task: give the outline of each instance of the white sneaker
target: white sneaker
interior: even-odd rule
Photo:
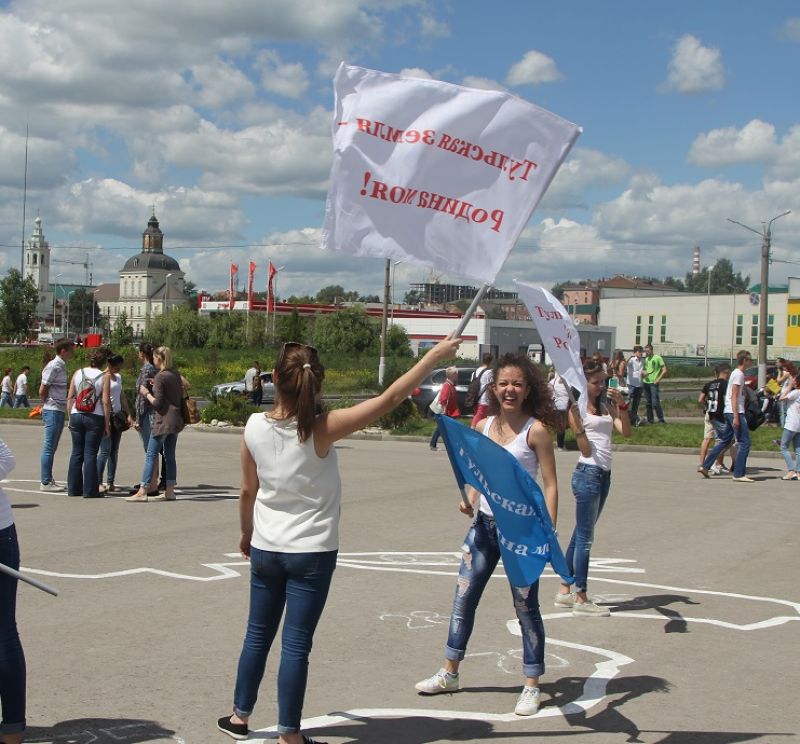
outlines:
[[[45,484],[40,484],[39,490],[42,492],[62,492],[65,490],[64,487],[58,484],[54,481],[50,481],[49,483]]]
[[[576,596],[574,592],[564,593],[559,592],[555,595],[554,602],[554,606],[558,608],[572,608],[575,604],[576,600]]]
[[[450,673],[443,668],[431,677],[418,682],[415,686],[416,690],[425,694],[432,695],[447,692],[456,692],[459,688],[459,675]]]
[[[515,714],[521,716],[528,716],[536,714],[540,705],[540,689],[537,687],[530,687],[525,685],[518,699],[515,709]]]
[[[576,602],[572,609],[573,616],[600,617],[605,617],[610,616],[610,611],[605,607],[599,606],[593,602],[589,601],[581,603]]]
[[[719,465],[715,464],[709,468],[709,472],[713,475],[717,476],[721,475],[721,468]]]

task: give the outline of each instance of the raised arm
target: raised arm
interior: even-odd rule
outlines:
[[[324,457],[333,443],[370,424],[402,403],[427,374],[444,361],[454,357],[462,340],[448,336],[429,351],[408,371],[394,382],[379,395],[349,408],[338,409],[319,417],[314,426],[315,449],[319,457]]]
[[[584,457],[590,457],[592,453],[591,445],[585,432],[584,426],[582,422],[577,404],[572,404],[569,409],[568,414],[568,424],[574,434],[579,450]]]

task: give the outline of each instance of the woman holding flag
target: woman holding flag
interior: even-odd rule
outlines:
[[[574,433],[580,452],[579,461],[572,478],[572,487],[576,500],[576,523],[566,555],[569,572],[575,579],[575,591],[568,585],[562,584],[554,602],[556,607],[571,608],[574,616],[601,617],[611,614],[608,609],[589,600],[587,594],[589,560],[596,523],[602,511],[610,489],[612,452],[611,447],[612,430],[616,429],[624,438],[631,435],[631,423],[627,411],[628,405],[617,388],[606,388],[607,374],[601,361],[590,360],[583,368],[587,384],[587,417],[582,421],[576,405],[571,406],[568,416],[570,427]]]
[[[277,398],[272,412],[252,414],[247,422],[241,447],[242,482],[240,495],[241,553],[251,561],[250,608],[247,629],[240,656],[232,712],[218,720],[217,729],[240,741],[249,737],[248,721],[255,705],[270,648],[283,619],[281,656],[278,677],[278,740],[280,744],[316,744],[299,731],[308,673],[308,659],[316,627],[324,608],[337,559],[341,485],[334,443],[369,424],[401,404],[417,384],[441,362],[454,357],[462,340],[446,337],[420,359],[415,366],[375,397],[348,408],[319,413],[319,404],[325,371],[314,348],[297,342],[284,343],[273,372]]]
[[[557,415],[547,381],[524,354],[505,354],[494,364],[488,417],[478,423],[476,429],[513,454],[526,471],[535,479],[540,470],[547,509],[554,527],[557,519],[558,495],[554,449],[550,431],[556,427]],[[444,667],[431,677],[416,683],[417,691],[429,695],[459,690],[459,666],[465,655],[479,601],[501,555],[495,519],[487,499],[470,487],[470,507],[459,501],[461,512],[472,517],[477,506],[477,514],[465,540],[445,653]],[[545,672],[544,659],[545,634],[539,606],[538,581],[527,587],[511,586],[513,604],[522,630],[524,686],[514,710],[517,715],[534,715],[540,702],[539,677]]]

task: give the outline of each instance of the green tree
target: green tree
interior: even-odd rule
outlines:
[[[553,286],[550,291],[553,296],[560,301],[563,301],[564,289],[568,286],[576,283],[572,281],[563,281],[565,282],[560,282],[554,285]]]
[[[345,299],[346,292],[341,285],[329,285],[319,290],[315,298],[318,303],[332,304],[337,300],[341,301]]]
[[[715,294],[724,294],[746,292],[750,284],[750,276],[742,277],[741,272],[734,273],[731,260],[723,258],[718,260],[710,270],[710,293]],[[687,273],[685,280],[686,289],[690,292],[704,293],[708,291],[709,283],[709,268],[705,267],[697,274]]]
[[[26,338],[35,322],[35,316],[36,308],[39,302],[39,292],[30,276],[23,279],[18,269],[10,269],[6,277],[0,281],[0,335],[7,338]]]
[[[404,304],[411,305],[417,305],[423,301],[423,296],[419,291],[415,290],[410,290],[405,294],[404,299]]]
[[[93,318],[99,325],[100,312],[100,308],[95,299],[95,295],[90,291],[84,288],[75,289],[69,296],[68,303],[69,310],[68,315],[69,328],[73,331],[83,334],[87,329],[91,327]]]
[[[210,319],[210,327],[206,346],[211,348],[228,349],[245,347],[245,315],[237,312],[219,312],[213,314]]]
[[[198,292],[196,284],[191,281],[185,281],[183,289],[183,293],[186,298],[189,305],[193,308],[197,308],[197,302]]]
[[[387,350],[389,355],[400,357],[410,357],[413,355],[409,338],[406,330],[402,325],[394,324],[387,330]]]
[[[368,352],[373,352],[377,349],[379,340],[379,327],[366,313],[363,307],[357,306],[347,308],[325,315],[318,316],[314,323],[313,335],[314,345],[323,353],[353,354],[358,355]]]
[[[276,341],[280,343],[288,341],[293,341],[304,342],[308,336],[308,325],[305,319],[299,315],[296,302],[289,316],[281,315],[276,318]]]
[[[686,289],[685,285],[683,281],[677,278],[671,277],[673,276],[668,276],[663,283],[667,286],[676,289],[680,291],[685,291]]]
[[[109,339],[111,347],[115,349],[120,349],[133,343],[134,335],[133,327],[127,321],[127,317],[126,313],[123,309],[115,322]]]
[[[164,345],[174,348],[185,348],[189,347],[198,348],[205,346],[210,332],[210,320],[201,316],[187,304],[174,308],[165,314],[154,317],[150,320],[147,330],[147,336],[151,343],[158,345]]]

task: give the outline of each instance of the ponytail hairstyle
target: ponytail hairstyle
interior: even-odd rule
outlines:
[[[314,347],[296,342],[285,342],[275,365],[275,378],[276,392],[282,406],[288,417],[297,420],[298,440],[303,443],[309,439],[313,431],[314,422],[319,411],[319,401],[325,370]]]
[[[602,361],[597,361],[591,359],[584,364],[583,372],[586,378],[599,374],[607,375],[605,370],[604,370]],[[595,409],[599,414],[601,410],[601,403],[603,394],[600,394],[593,403]]]
[[[553,429],[557,426],[559,415],[555,408],[551,391],[545,376],[533,362],[528,358],[527,354],[508,353],[499,357],[493,366],[493,380],[497,381],[500,370],[510,367],[515,367],[521,370],[529,388],[528,392],[521,406],[522,411],[540,421],[549,429]],[[488,414],[497,415],[500,411],[500,405],[496,395],[490,397]]]
[[[150,364],[153,364],[154,349],[152,345],[148,342],[141,342],[138,348],[139,352],[142,353]]]

